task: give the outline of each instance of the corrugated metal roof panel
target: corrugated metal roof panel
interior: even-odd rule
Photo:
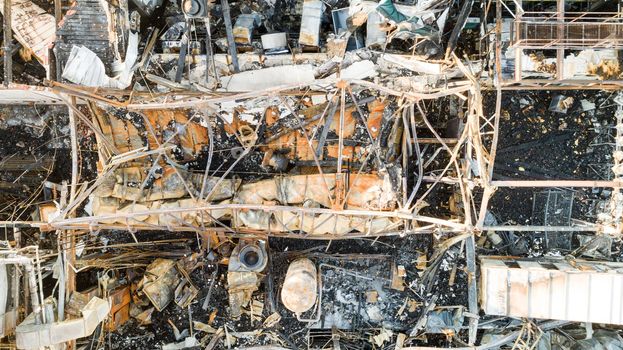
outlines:
[[[615,324],[623,324],[623,263],[578,261],[572,265],[564,261],[556,261],[544,262],[532,260],[523,260],[482,258],[481,263],[481,305],[486,314],[505,316],[563,320]]]

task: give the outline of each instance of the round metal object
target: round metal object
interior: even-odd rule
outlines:
[[[241,147],[235,147],[230,150],[230,155],[231,153],[232,158],[237,159],[241,156],[244,151],[245,150]]]
[[[306,258],[302,258],[296,260],[289,265],[281,292],[281,298],[282,302],[287,309],[297,314],[300,314],[309,310],[315,305],[317,296],[317,273],[315,265],[312,261]]]
[[[260,248],[254,245],[245,245],[240,251],[239,256],[240,262],[246,269],[251,270],[257,269],[258,267],[262,266],[264,261],[264,257],[262,253]]]

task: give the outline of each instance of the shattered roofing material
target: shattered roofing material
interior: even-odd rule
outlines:
[[[25,47],[33,52],[37,60],[47,69],[49,62],[49,51],[56,38],[56,26],[54,16],[49,14],[30,0],[11,0],[11,7],[12,11],[11,16],[12,21],[11,26],[17,41]],[[4,1],[0,1],[0,10],[4,12]]]

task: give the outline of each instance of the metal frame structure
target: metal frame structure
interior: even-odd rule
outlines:
[[[496,24],[495,33],[497,40],[501,40],[501,24],[503,20],[503,12],[513,17],[513,22],[510,28],[510,47],[515,49],[514,68],[514,74],[513,79],[506,79],[500,74],[497,78],[502,81],[502,88],[511,90],[522,89],[584,89],[617,90],[623,86],[623,80],[613,79],[608,80],[579,78],[568,79],[564,77],[564,68],[565,50],[602,49],[619,49],[623,46],[619,39],[623,30],[621,12],[565,12],[565,0],[556,0],[556,11],[544,12],[536,12],[524,11],[522,0],[496,0],[496,8],[495,12]],[[549,50],[556,50],[555,73],[549,78],[523,78],[522,57],[524,49]],[[495,56],[501,56],[501,52],[496,52]]]
[[[132,231],[157,229],[177,231],[222,231],[232,233],[241,232],[215,219],[216,227],[180,225],[175,227],[146,225],[134,219],[148,214],[169,215],[188,213],[210,217],[213,210],[232,210],[234,221],[238,211],[257,210],[268,212],[292,212],[304,221],[305,215],[316,214],[344,215],[371,219],[383,217],[390,217],[401,221],[400,229],[390,230],[394,234],[407,233],[432,232],[439,229],[455,231],[464,230],[466,225],[455,220],[448,220],[420,215],[415,210],[431,191],[427,191],[424,196],[416,198],[414,193],[406,193],[397,212],[339,209],[344,207],[344,200],[348,193],[333,193],[333,199],[343,198],[330,209],[239,204],[216,204],[196,197],[191,191],[188,196],[204,204],[186,208],[166,209],[114,215],[126,219],[126,225],[106,224],[112,216],[92,217],[70,217],[74,210],[81,205],[100,184],[105,175],[131,161],[149,156],[166,159],[171,146],[163,145],[147,151],[139,149],[123,154],[118,154],[113,145],[77,106],[78,99],[102,102],[106,99],[74,86],[56,84],[52,89],[68,107],[73,119],[86,123],[98,136],[110,157],[106,162],[105,167],[96,181],[88,187],[80,186],[76,168],[72,173],[69,198],[60,215],[52,222],[0,223],[6,225],[19,224],[51,230],[62,229],[96,230],[126,228]],[[358,86],[409,99],[405,104],[403,110],[425,114],[420,101],[451,95],[458,95],[479,106],[472,109],[465,129],[458,141],[443,139],[427,120],[428,129],[435,135],[435,139],[425,140],[441,145],[450,156],[451,161],[443,171],[442,176],[452,167],[460,171],[459,160],[464,149],[480,166],[487,166],[482,148],[481,125],[483,119],[479,88],[473,85],[478,80],[474,80],[456,83],[452,88],[422,93],[405,94],[363,81],[338,81],[333,83],[333,98],[337,101],[342,123],[347,95],[355,101],[351,86]],[[213,103],[265,96],[279,96],[293,89],[292,85],[260,92],[214,97],[189,97],[182,100],[167,101],[168,97],[162,97],[156,101],[145,101],[127,104],[126,109],[134,111],[140,111],[158,108],[194,107],[198,109]],[[463,208],[472,208],[471,193],[466,186],[462,191]],[[296,116],[292,108],[285,99],[281,98],[282,104]],[[342,157],[338,157],[336,167],[340,177]],[[478,181],[470,175],[471,168],[459,173]],[[467,209],[465,215],[471,221],[475,214]],[[361,167],[356,174],[350,174],[350,178],[355,180],[361,172]],[[367,157],[378,156],[374,147]],[[308,236],[290,232],[291,236],[303,238]],[[320,175],[323,171],[316,159],[316,166]],[[227,177],[233,167],[232,165],[221,178]],[[249,153],[252,147],[243,151],[241,158]],[[301,122],[299,126],[301,132],[306,135]],[[286,234],[272,231],[263,234]],[[441,182],[437,179],[433,181],[433,187]],[[487,128],[493,128],[489,120]],[[112,102],[112,106],[118,106],[117,102]],[[344,137],[340,135],[340,146]],[[320,120],[326,116],[326,109]],[[252,230],[247,233],[259,234]],[[192,187],[186,183],[187,190]],[[361,110],[359,115],[366,115]],[[74,159],[73,163],[77,164],[78,160]],[[204,198],[211,197],[209,193]]]
[[[75,217],[75,211],[101,183],[105,176],[126,163],[148,156],[171,161],[168,154],[171,145],[161,144],[153,149],[138,149],[121,154],[114,145],[77,105],[86,101],[92,101],[137,112],[158,109],[193,108],[199,110],[218,103],[247,100],[259,97],[279,97],[282,105],[298,120],[298,115],[283,96],[306,94],[306,85],[281,86],[261,91],[235,94],[221,93],[136,94],[114,91],[101,91],[53,82],[41,97],[42,103],[64,103],[68,108],[70,117],[72,160],[71,181],[65,189],[58,217],[49,222],[15,221],[0,222],[0,226],[11,227],[25,226],[58,231],[62,245],[69,247],[66,253],[66,265],[72,266],[75,262],[75,235],[81,232],[108,229],[125,229],[132,233],[139,230],[191,231],[200,233],[221,232],[235,237],[272,235],[311,239],[341,239],[357,237],[442,232],[463,234],[466,246],[470,314],[478,315],[476,271],[475,237],[486,231],[514,231],[518,232],[551,231],[563,232],[588,231],[599,233],[622,233],[621,218],[623,214],[623,178],[618,176],[612,180],[494,180],[493,171],[497,152],[503,90],[516,89],[570,89],[575,88],[621,90],[622,81],[567,81],[562,78],[562,71],[558,69],[555,80],[529,80],[521,78],[521,56],[516,63],[515,80],[503,80],[501,62],[502,58],[501,37],[503,8],[509,9],[504,0],[496,0],[493,57],[494,82],[474,75],[475,67],[453,55],[446,63],[457,67],[466,78],[426,92],[403,92],[363,80],[323,80],[324,86],[339,109],[340,122],[343,126],[347,95],[357,106],[353,88],[364,88],[400,98],[404,102],[400,111],[407,125],[415,129],[415,114],[419,115],[435,138],[428,141],[439,145],[449,160],[439,175],[422,179],[432,185],[419,197],[415,190],[406,191],[396,211],[355,210],[344,209],[344,200],[348,195],[342,183],[331,195],[333,208],[308,208],[299,206],[213,203],[208,200],[211,194],[203,192],[197,197],[187,183],[188,196],[197,202],[194,206],[133,212],[113,215],[125,219],[125,224],[109,224],[110,216]],[[613,189],[611,220],[572,226],[484,225],[489,202],[498,188],[548,188],[605,187]],[[241,230],[215,219],[212,212],[225,209],[231,210],[234,223],[239,212],[253,210],[269,213],[290,212],[302,221],[310,214],[342,215],[370,220],[390,217],[397,220],[398,226],[385,232],[314,236],[290,231]],[[586,28],[593,18],[587,12],[571,17],[564,13],[564,0],[557,0],[558,12],[545,15],[542,23],[536,21],[521,9],[521,0],[515,0],[518,10],[514,15],[517,29],[523,26],[544,26],[557,31],[544,41],[521,37],[514,42],[518,48],[534,48],[555,49],[557,53],[557,67],[561,67],[565,49],[603,46],[603,36],[588,40],[564,39],[574,27]],[[466,124],[457,140],[443,139],[427,119],[423,101],[455,95],[467,103]],[[108,157],[98,179],[88,186],[80,183],[77,131],[79,121],[90,128],[98,137]],[[455,184],[461,199],[462,217],[457,219],[428,217],[418,213],[419,206],[438,184]],[[178,219],[180,225],[148,225],[136,219],[146,215],[162,215]],[[191,226],[179,218],[185,213],[213,218],[213,225]],[[482,94],[487,88],[496,92],[495,112],[491,114],[485,114]],[[344,138],[340,127],[338,156],[336,163],[338,181],[344,182],[342,150],[344,146]],[[591,25],[615,27],[618,34],[622,30],[620,13]],[[470,316],[469,343],[475,343],[478,318]],[[422,142],[408,128],[403,143],[419,146]],[[623,98],[620,98],[617,119],[623,133]],[[75,286],[75,271],[66,267],[68,286]],[[312,150],[311,139],[299,118],[298,127]],[[112,94],[125,98],[124,102],[105,97]],[[35,101],[38,92],[28,89],[29,96]],[[378,145],[373,145],[369,157],[375,157]],[[242,157],[247,156],[255,144],[243,150]],[[315,164],[319,174],[324,173],[316,157]],[[17,90],[0,90],[0,102],[4,102],[1,95]],[[233,168],[233,164],[220,178],[225,179]],[[618,39],[613,43],[617,48],[622,44]],[[621,145],[617,144],[617,151],[621,152]],[[325,109],[320,119],[327,116]],[[359,114],[363,119],[365,114],[359,110]]]
[[[596,179],[578,180],[493,180],[493,167],[497,145],[502,96],[504,90],[556,89],[560,90],[589,89],[593,88],[617,91],[622,89],[621,81],[595,82],[590,83],[594,85],[585,85],[585,81],[554,79],[521,80],[521,70],[515,70],[515,80],[504,80],[502,73],[502,15],[503,9],[510,11],[504,0],[496,0],[496,14],[494,52],[494,76],[492,89],[496,92],[496,103],[494,115],[490,117],[494,135],[489,139],[493,144],[489,155],[490,177],[491,181],[485,184],[480,209],[480,214],[476,229],[482,231],[552,232],[556,231],[565,232],[581,231],[592,232],[612,232],[613,227],[600,222],[578,224],[570,226],[540,226],[528,225],[502,226],[484,225],[484,220],[489,201],[498,188],[532,188],[536,189],[597,187],[612,188],[614,193],[613,198],[617,198],[612,206],[618,208],[620,200],[617,195],[623,184],[619,178],[608,181]],[[557,0],[558,13],[557,19],[564,19],[564,0]],[[515,21],[519,21],[522,15],[521,0],[514,0],[518,13],[514,14]],[[562,62],[565,48],[557,48],[558,63]],[[623,109],[621,98],[617,96],[615,100],[619,105],[619,110]],[[554,18],[551,13],[549,18]],[[562,75],[559,70],[558,76]],[[610,223],[615,224],[616,220]],[[516,64],[516,68],[521,66]]]

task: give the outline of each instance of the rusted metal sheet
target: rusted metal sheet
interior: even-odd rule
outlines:
[[[191,111],[183,109],[163,110],[148,110],[143,113],[150,125],[144,130],[139,130],[134,123],[142,123],[142,120],[134,121],[129,118],[125,119],[115,114],[113,110],[107,110],[91,105],[94,115],[104,134],[110,137],[117,148],[121,152],[126,152],[147,146],[151,149],[155,149],[165,142],[179,146],[185,159],[192,160],[201,149],[209,144],[207,129],[194,121],[188,122]],[[138,114],[133,117],[141,119]],[[148,131],[153,129],[153,133]]]
[[[109,300],[111,306],[110,315],[106,324],[106,329],[110,331],[114,331],[115,330],[129,320],[130,300],[131,302],[130,291],[130,286],[125,286],[116,289],[110,292],[108,300]]]
[[[386,105],[385,103],[379,100],[375,100],[369,103],[368,102],[368,107],[369,113],[367,121],[367,125],[372,137],[376,138],[380,132],[383,115]]]
[[[198,293],[198,289],[192,283],[188,274],[180,264],[172,260],[159,258],[153,261],[148,267],[142,281],[142,290],[158,311],[162,311],[172,300],[180,307],[185,308],[192,302]]]

